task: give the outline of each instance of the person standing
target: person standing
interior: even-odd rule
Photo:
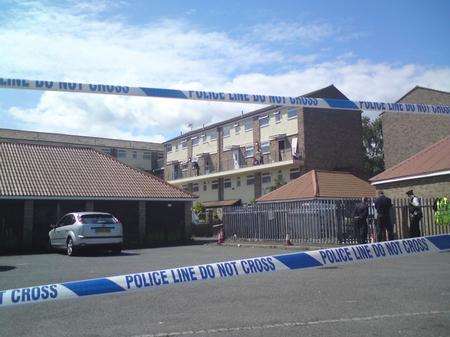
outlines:
[[[420,229],[420,220],[422,219],[423,215],[421,207],[419,198],[414,195],[413,190],[410,190],[406,192],[406,193],[408,197],[408,208],[410,220],[410,237],[419,237],[421,236]]]
[[[387,233],[387,240],[394,240],[393,226],[390,220],[390,212],[392,207],[392,203],[391,199],[385,196],[383,191],[379,191],[379,196],[374,202],[377,213],[377,242],[386,241],[386,231]]]
[[[355,228],[356,236],[358,244],[366,244],[367,242],[368,226],[367,222],[368,212],[368,203],[369,199],[365,196],[356,206],[353,215],[355,224]]]

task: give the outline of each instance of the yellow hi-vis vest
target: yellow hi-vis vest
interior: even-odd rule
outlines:
[[[435,220],[436,224],[439,225],[450,225],[450,205],[449,201],[447,197],[442,197],[444,198],[439,198],[436,205]]]

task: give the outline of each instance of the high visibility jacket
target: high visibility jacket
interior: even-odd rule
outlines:
[[[438,199],[436,205],[435,217],[435,221],[437,225],[450,225],[450,203],[447,197],[443,197]]]

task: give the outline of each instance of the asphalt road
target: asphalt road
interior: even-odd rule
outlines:
[[[442,253],[435,255],[408,257],[359,265],[310,270],[281,272],[165,287],[148,291],[45,303],[0,309],[0,336],[125,336],[129,337],[158,336],[393,336],[450,336],[450,253]],[[287,252],[263,248],[218,247],[213,244],[128,251],[119,256],[88,255],[73,258],[58,254],[8,256],[0,257],[0,289],[5,289],[129,273]]]

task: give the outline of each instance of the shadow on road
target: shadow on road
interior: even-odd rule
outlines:
[[[0,272],[4,272],[9,271],[17,268],[14,266],[1,266],[0,264]]]

